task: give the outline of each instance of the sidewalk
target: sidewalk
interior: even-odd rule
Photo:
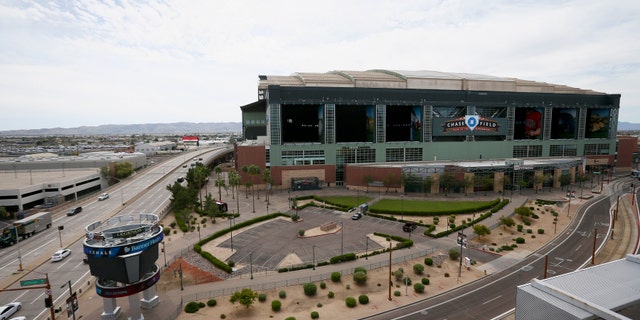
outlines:
[[[161,303],[149,310],[142,309],[143,314],[146,319],[173,319],[181,310],[181,299],[185,304],[190,301],[206,299],[222,295],[229,295],[238,290],[249,287],[258,290],[266,288],[273,288],[274,283],[285,285],[292,285],[329,278],[332,271],[339,271],[344,272],[363,265],[365,261],[361,259],[352,262],[318,267],[314,270],[307,269],[286,273],[271,273],[267,276],[263,273],[254,273],[254,280],[245,275],[224,281],[186,287],[182,290],[176,290],[158,293]],[[500,216],[510,213],[526,202],[528,198],[537,198],[553,200],[565,200],[563,191],[555,190],[551,192],[539,192],[527,191],[522,194],[514,192],[512,197],[508,191],[506,198],[511,198],[510,203],[498,213],[487,219],[484,224],[488,226],[497,226]],[[95,292],[93,285],[80,296],[80,308],[77,312],[76,317],[80,316],[91,319],[99,319],[103,309],[103,300]],[[247,199],[244,193],[240,193],[241,213],[239,220],[244,221],[259,215],[264,215],[267,209],[263,191],[261,191],[259,200],[255,198],[256,212],[252,213],[253,205],[253,200],[251,196]],[[166,245],[166,254],[168,259],[178,255],[182,249],[192,245],[198,241],[198,232],[192,232],[173,239],[170,245]],[[492,193],[469,196],[450,194],[446,196],[435,196],[411,195],[404,199],[451,200],[482,200],[499,198],[498,194]],[[275,191],[270,197],[269,212],[289,212],[289,193],[285,191]],[[393,252],[393,263],[414,257],[428,254],[430,248],[415,246],[414,247]],[[309,194],[315,193],[322,196],[354,194],[357,192],[341,188],[330,188],[319,191],[308,191]],[[384,264],[388,265],[388,255],[383,255],[370,256],[366,263],[367,265]],[[123,313],[121,317],[128,316],[129,303],[127,298],[118,298],[117,302]],[[231,194],[227,195],[223,189],[221,198],[229,204],[229,211],[236,210],[236,199],[232,199]],[[209,234],[228,227],[223,223],[219,223],[206,228]],[[571,201],[571,212],[577,210],[582,201],[575,199]],[[218,190],[214,186],[208,186],[209,192],[217,197]],[[386,198],[394,197],[394,194],[385,194]],[[363,192],[359,192],[361,196],[367,196]],[[399,192],[396,197],[401,198]],[[454,235],[448,237],[453,240]],[[300,192],[296,192],[299,197]]]

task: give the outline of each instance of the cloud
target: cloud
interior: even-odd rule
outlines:
[[[98,2],[89,0],[70,2],[31,1],[27,2],[10,1],[0,4],[0,93],[0,109],[16,112],[3,113],[3,130],[126,123],[190,121],[195,122],[241,121],[240,107],[257,99],[257,74],[288,75],[295,72],[317,72],[378,69],[423,70],[485,74],[554,83],[622,95],[621,120],[640,123],[640,95],[633,82],[639,80],[640,50],[637,35],[640,30],[640,5],[630,1],[353,1],[327,1],[306,3],[303,7],[296,1],[140,1]]]

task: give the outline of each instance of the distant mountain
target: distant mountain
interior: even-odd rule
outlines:
[[[619,122],[618,125],[618,131],[629,131],[640,130],[640,124],[634,123],[623,122]]]
[[[126,125],[115,125],[85,126],[73,128],[53,128],[20,130],[10,130],[0,131],[0,136],[32,136],[55,135],[129,135],[138,134],[161,135],[175,134],[179,135],[188,134],[210,134],[215,133],[238,132],[242,132],[242,127],[240,122],[213,123],[201,123],[179,122],[177,123],[134,124]]]

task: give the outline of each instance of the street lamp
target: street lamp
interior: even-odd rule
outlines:
[[[312,247],[313,257],[313,265],[312,269],[314,270],[316,269],[315,256],[315,247],[317,246],[313,245]]]
[[[184,289],[183,282],[183,273],[181,265],[181,262],[179,265],[179,273],[180,281],[181,291],[185,290]]]
[[[19,244],[21,242],[19,241],[18,228],[21,226],[15,226],[14,229],[16,237],[16,244],[18,248],[18,253],[19,267],[18,271],[22,271],[24,270],[22,264],[21,248]]]
[[[401,221],[404,220],[403,202],[404,194],[401,194]]]
[[[343,222],[340,222],[341,226],[341,257],[344,253],[344,241],[343,243],[344,235],[344,229]]]
[[[164,258],[164,266],[167,267],[166,254],[165,246],[165,242],[163,242],[165,241],[161,242],[162,246],[162,250]]]
[[[368,260],[368,243],[369,239],[367,235],[366,237],[365,250],[365,260]]]
[[[74,294],[72,290],[72,287],[70,279],[68,282],[60,287],[61,289],[65,287],[68,283],[70,297],[68,301],[67,299],[67,311],[68,315],[70,312],[72,315],[73,320],[76,320],[75,311],[77,309],[77,305],[74,304]],[[71,302],[71,304],[68,303]],[[68,311],[70,310],[71,312]]]
[[[234,214],[233,212],[231,217],[229,217],[230,231],[230,244],[231,250],[233,253],[233,230],[232,221],[234,218]]]
[[[249,256],[250,258],[250,279],[253,279],[252,263],[252,254],[251,252]]]

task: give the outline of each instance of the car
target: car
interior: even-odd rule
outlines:
[[[9,319],[9,317],[20,310],[21,310],[21,303],[19,302],[12,302],[0,307],[0,320],[4,320]]]
[[[85,255],[83,258],[83,263],[87,264],[89,263],[89,259],[88,256]]]
[[[12,318],[9,320],[26,320],[28,319],[24,316],[20,316]]]
[[[403,231],[407,232],[411,232],[415,230],[417,228],[417,224],[414,222],[408,222],[403,225]]]
[[[66,215],[68,216],[72,216],[81,212],[82,212],[82,207],[79,206],[79,207],[72,208],[67,211]]]
[[[353,220],[357,220],[361,218],[362,216],[362,214],[360,213],[354,213],[356,214],[352,215],[351,219]]]
[[[56,262],[61,261],[65,258],[70,255],[71,251],[70,249],[60,249],[53,254],[51,258],[51,262]]]
[[[98,201],[102,201],[107,199],[109,198],[109,194],[107,193],[103,193],[99,195],[98,200]]]
[[[185,178],[183,177],[178,177],[177,180],[178,183],[180,183],[184,182]]]
[[[187,168],[187,164],[185,164],[181,167],[183,168]]]

